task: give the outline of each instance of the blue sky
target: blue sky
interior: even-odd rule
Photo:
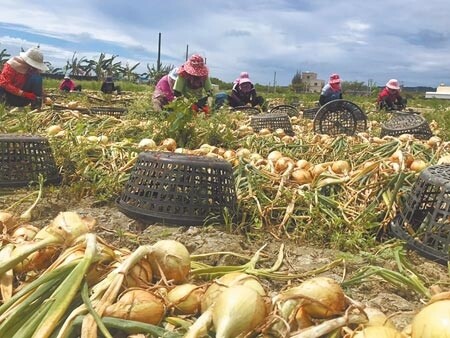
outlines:
[[[157,60],[158,32],[162,33],[161,62],[165,65],[180,65],[185,61],[186,46],[189,45],[189,54],[198,53],[206,57],[211,76],[230,83],[243,71],[247,71],[254,82],[262,84],[273,84],[275,72],[277,84],[288,85],[297,71],[315,71],[321,79],[327,79],[331,73],[338,72],[344,81],[372,81],[381,86],[391,78],[397,78],[406,86],[436,86],[442,83],[450,84],[450,2],[446,0],[417,1],[413,0],[379,1],[343,0],[251,0],[223,0],[219,1],[179,0],[76,0],[57,1],[3,0],[0,12],[0,49],[6,48],[10,54],[16,54],[23,49],[40,44],[47,61],[56,67],[62,67],[75,51],[79,57],[97,58],[101,52],[110,55],[119,55],[118,60],[131,65],[141,62],[140,71],[146,71],[145,64],[155,65]]]

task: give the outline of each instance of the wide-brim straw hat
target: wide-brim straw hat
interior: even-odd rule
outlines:
[[[24,52],[20,52],[20,57],[30,66],[34,68],[38,69],[42,71],[46,71],[49,69],[45,63],[43,62],[44,58],[42,53],[39,48],[33,47],[28,49],[28,50]]]
[[[203,57],[197,54],[193,54],[188,61],[183,64],[183,70],[187,72],[189,74],[194,76],[203,77],[208,75],[209,71],[207,67],[204,63],[204,61]]]

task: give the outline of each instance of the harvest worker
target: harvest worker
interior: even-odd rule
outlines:
[[[209,114],[209,106],[207,105],[208,97],[212,95],[212,85],[209,76],[209,71],[206,65],[205,65],[203,57],[197,54],[193,54],[178,70],[178,75],[173,88],[175,97],[183,96],[189,99],[193,98],[198,100],[191,108],[195,111],[202,111]]]
[[[253,107],[257,105],[263,106],[264,100],[262,96],[258,96],[255,88],[251,80],[247,77],[241,77],[238,83],[234,84],[231,93],[229,97],[229,103],[231,107],[245,106],[245,105],[249,104]]]
[[[48,70],[48,67],[44,64],[42,51],[37,47],[33,47],[24,52],[20,52],[20,56],[15,56],[8,60],[5,64],[0,75],[0,101],[12,106],[21,107],[31,104],[32,109],[40,108],[42,104],[43,88],[43,82],[41,72]]]
[[[341,80],[339,75],[337,74],[331,74],[328,83],[323,87],[320,95],[319,100],[320,105],[323,105],[331,101],[339,99],[342,99],[342,95]]]
[[[106,94],[111,94],[114,92],[116,92],[118,94],[120,94],[121,90],[120,86],[115,86],[112,76],[107,76],[105,80],[103,82],[101,87],[101,91]]]
[[[377,102],[378,109],[382,109],[391,110],[401,109],[405,108],[406,104],[406,99],[403,99],[400,93],[400,87],[399,83],[397,79],[390,79],[386,84],[384,88],[380,91],[378,95]]]
[[[69,75],[65,75],[63,80],[60,84],[59,88],[61,91],[70,92],[77,91],[81,91],[81,85],[75,85],[74,81],[71,79]]]
[[[238,84],[239,84],[240,80],[244,78],[249,78],[249,73],[244,71],[243,72],[242,71],[237,79],[236,77],[236,79],[233,83],[233,85]]]
[[[178,68],[173,68],[168,74],[163,76],[158,82],[155,87],[152,97],[153,107],[156,112],[161,111],[164,106],[171,102],[175,99],[173,88],[176,80],[178,76]]]

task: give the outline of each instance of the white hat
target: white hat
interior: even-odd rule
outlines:
[[[34,68],[38,69],[42,71],[47,71],[48,69],[47,65],[44,64],[43,59],[43,55],[40,50],[39,48],[33,47],[28,49],[28,50],[24,52],[20,52],[20,57],[29,65]]]
[[[176,81],[178,77],[178,67],[176,67],[170,71],[168,75],[172,80]]]
[[[400,88],[400,87],[399,83],[397,79],[391,79],[386,83],[386,87],[387,87],[394,90],[399,90]]]

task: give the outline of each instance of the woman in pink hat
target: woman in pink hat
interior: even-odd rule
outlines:
[[[258,96],[255,88],[251,81],[248,77],[243,77],[239,79],[239,83],[234,84],[231,94],[228,99],[229,101],[229,105],[232,107],[244,106],[251,103],[252,107],[258,105],[263,106],[264,100],[262,96]]]
[[[21,52],[19,56],[14,56],[5,63],[0,75],[0,102],[4,102],[9,105],[19,107],[26,106],[30,104],[33,109],[40,108],[42,104],[43,88],[43,81],[40,73],[49,69],[44,62],[42,53],[38,47],[33,47],[24,52]]]
[[[339,99],[342,99],[342,95],[341,80],[339,75],[337,74],[331,74],[328,83],[323,87],[320,95],[319,100],[320,105],[323,105],[331,101]]]
[[[178,75],[173,88],[175,96],[183,96],[189,98],[196,98],[198,101],[193,106],[193,110],[197,111],[201,110],[208,114],[209,108],[207,105],[207,98],[212,95],[212,85],[209,76],[209,71],[206,65],[205,65],[203,57],[197,54],[193,54],[178,70]]]
[[[390,79],[386,84],[384,88],[379,92],[377,99],[377,103],[378,109],[393,110],[401,110],[405,108],[406,104],[406,99],[403,99],[400,93],[400,87],[398,79]]]
[[[176,80],[178,77],[178,67],[172,69],[168,74],[163,76],[158,82],[155,87],[152,97],[153,107],[156,112],[160,112],[164,106],[173,101],[175,97],[173,88]]]

